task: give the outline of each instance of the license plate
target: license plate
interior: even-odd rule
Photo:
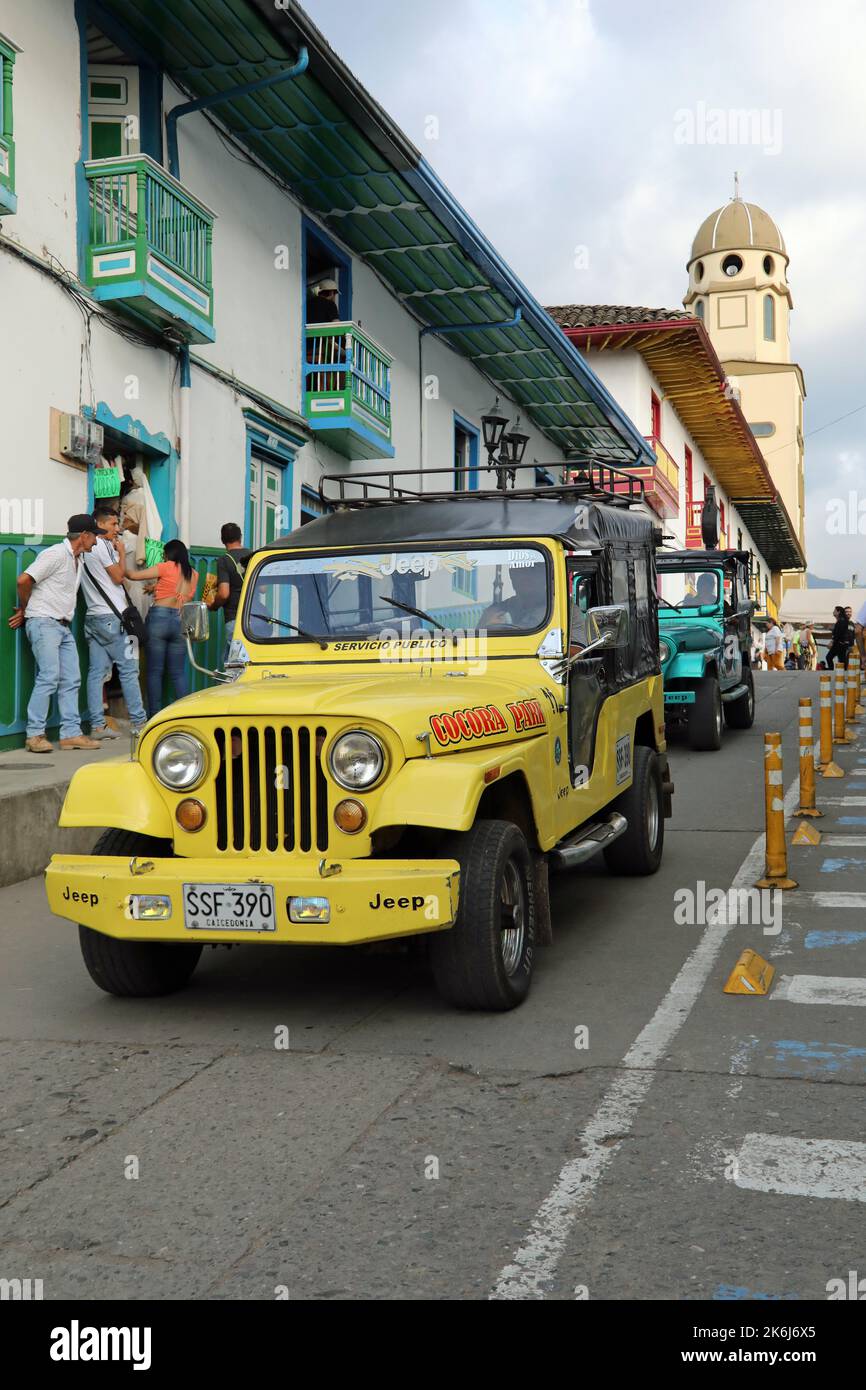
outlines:
[[[261,884],[196,883],[183,885],[184,920],[186,929],[193,930],[235,932],[239,931],[260,932],[275,931],[274,886]]]

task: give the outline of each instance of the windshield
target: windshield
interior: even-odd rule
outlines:
[[[659,572],[661,607],[678,608],[682,611],[705,605],[717,605],[719,600],[719,588],[720,576],[715,572]]]
[[[319,639],[344,638],[402,639],[418,632],[489,632],[492,636],[538,630],[546,620],[550,604],[550,585],[545,551],[534,547],[506,548],[412,549],[379,553],[321,554],[299,557],[276,556],[259,567],[245,607],[244,632],[255,642],[299,640],[298,629]]]

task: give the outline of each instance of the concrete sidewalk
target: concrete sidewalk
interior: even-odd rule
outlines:
[[[0,753],[0,887],[16,883],[41,873],[54,852],[80,853],[88,851],[99,834],[99,829],[57,829],[57,822],[67,787],[74,772],[86,763],[128,758],[130,750],[128,724],[118,721],[120,737],[103,743],[98,752],[62,751],[55,744],[55,753],[39,755],[20,749]]]

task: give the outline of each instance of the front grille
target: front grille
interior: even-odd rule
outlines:
[[[328,845],[328,788],[322,767],[322,751],[326,735],[325,729],[296,725],[242,727],[226,726],[215,729],[215,738],[221,761],[215,784],[217,843],[218,851],[325,851]]]

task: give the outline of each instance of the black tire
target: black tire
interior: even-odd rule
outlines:
[[[721,747],[723,718],[721,695],[718,679],[714,676],[706,676],[696,685],[696,698],[690,709],[688,724],[688,739],[692,749],[702,751],[716,751]]]
[[[733,729],[747,729],[753,726],[755,714],[755,697],[753,675],[751,667],[743,667],[743,677],[748,689],[738,700],[724,704],[724,715],[727,726]]]
[[[608,809],[622,813],[628,823],[628,829],[603,852],[608,869],[615,874],[626,876],[648,875],[657,872],[662,859],[664,839],[663,791],[660,759],[654,750],[639,744],[634,749],[632,785]]]
[[[458,859],[461,872],[458,914],[454,926],[430,936],[430,958],[435,984],[444,999],[458,1008],[502,1011],[514,1008],[526,998],[530,987],[536,944],[537,918],[534,878],[529,850],[523,833],[511,822],[483,819],[448,845],[447,854]],[[507,907],[515,926],[505,927]],[[506,902],[506,893],[515,901]]]
[[[187,985],[201,954],[202,945],[193,943],[154,943],[119,940],[79,924],[80,945],[85,965],[93,981],[106,992],[121,997],[151,997],[172,993]],[[171,842],[123,830],[111,829],[104,832],[92,849],[94,855],[132,855],[168,857],[172,854]]]

